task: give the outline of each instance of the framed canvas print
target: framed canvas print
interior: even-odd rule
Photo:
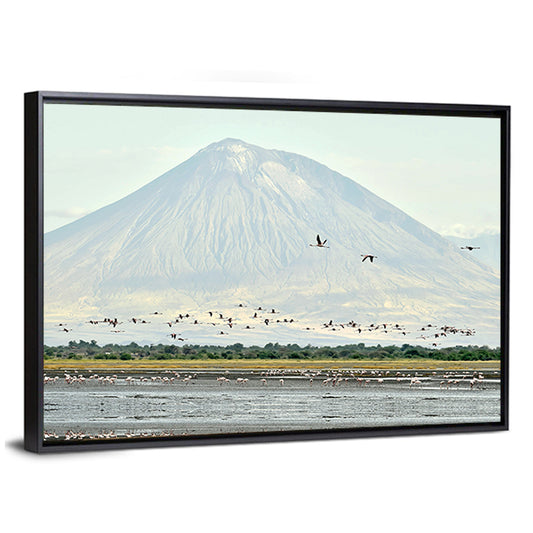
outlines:
[[[39,452],[109,448],[495,430],[508,428],[509,139],[510,107],[499,106],[36,92],[25,94],[25,448]]]

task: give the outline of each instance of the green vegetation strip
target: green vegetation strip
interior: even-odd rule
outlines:
[[[486,346],[456,346],[437,349],[407,344],[383,346],[367,346],[363,343],[348,345],[317,347],[309,345],[302,347],[297,344],[281,345],[277,343],[269,343],[264,346],[252,346],[246,347],[240,343],[224,346],[188,345],[149,345],[141,346],[135,343],[126,345],[108,344],[100,347],[94,340],[89,342],[81,340],[69,342],[67,346],[44,347],[44,358],[46,363],[56,360],[83,361],[131,361],[138,365],[143,365],[148,361],[172,361],[171,366],[182,366],[183,361],[211,362],[210,366],[219,367],[230,361],[251,361],[252,367],[259,368],[263,365],[269,369],[268,361],[275,361],[274,367],[294,360],[298,366],[306,366],[313,361],[323,361],[342,362],[340,366],[358,366],[358,362],[367,361],[425,360],[448,361],[500,361],[500,348],[490,348]]]

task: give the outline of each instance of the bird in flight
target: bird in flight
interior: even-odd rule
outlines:
[[[373,262],[373,259],[378,257],[370,254],[361,254],[362,258],[363,256],[362,262],[364,262],[367,258],[370,259],[370,262]]]
[[[475,249],[480,249],[480,247],[466,246],[462,247],[461,248],[461,249],[465,249],[471,251]]]
[[[326,239],[322,242],[319,235],[318,234],[316,238],[317,240],[317,245],[311,244],[308,246],[320,247],[324,247],[329,248],[329,246],[326,246],[327,239]]]

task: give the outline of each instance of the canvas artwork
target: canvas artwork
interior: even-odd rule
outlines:
[[[501,156],[500,119],[489,117],[295,111],[291,110],[50,103],[43,105],[43,310],[44,362],[43,438],[46,443],[175,438],[216,435],[261,434],[501,422],[501,332],[500,227]]]

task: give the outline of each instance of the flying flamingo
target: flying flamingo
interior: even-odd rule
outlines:
[[[361,254],[362,258],[363,256],[362,262],[364,262],[367,258],[370,259],[370,262],[373,262],[373,259],[378,257],[370,254]]]
[[[480,249],[480,247],[466,246],[465,247],[461,247],[461,249],[465,249],[471,251],[475,249]]]
[[[311,244],[308,246],[318,247],[322,247],[329,248],[329,246],[326,246],[327,239],[326,239],[322,242],[319,235],[317,235],[317,245]]]

